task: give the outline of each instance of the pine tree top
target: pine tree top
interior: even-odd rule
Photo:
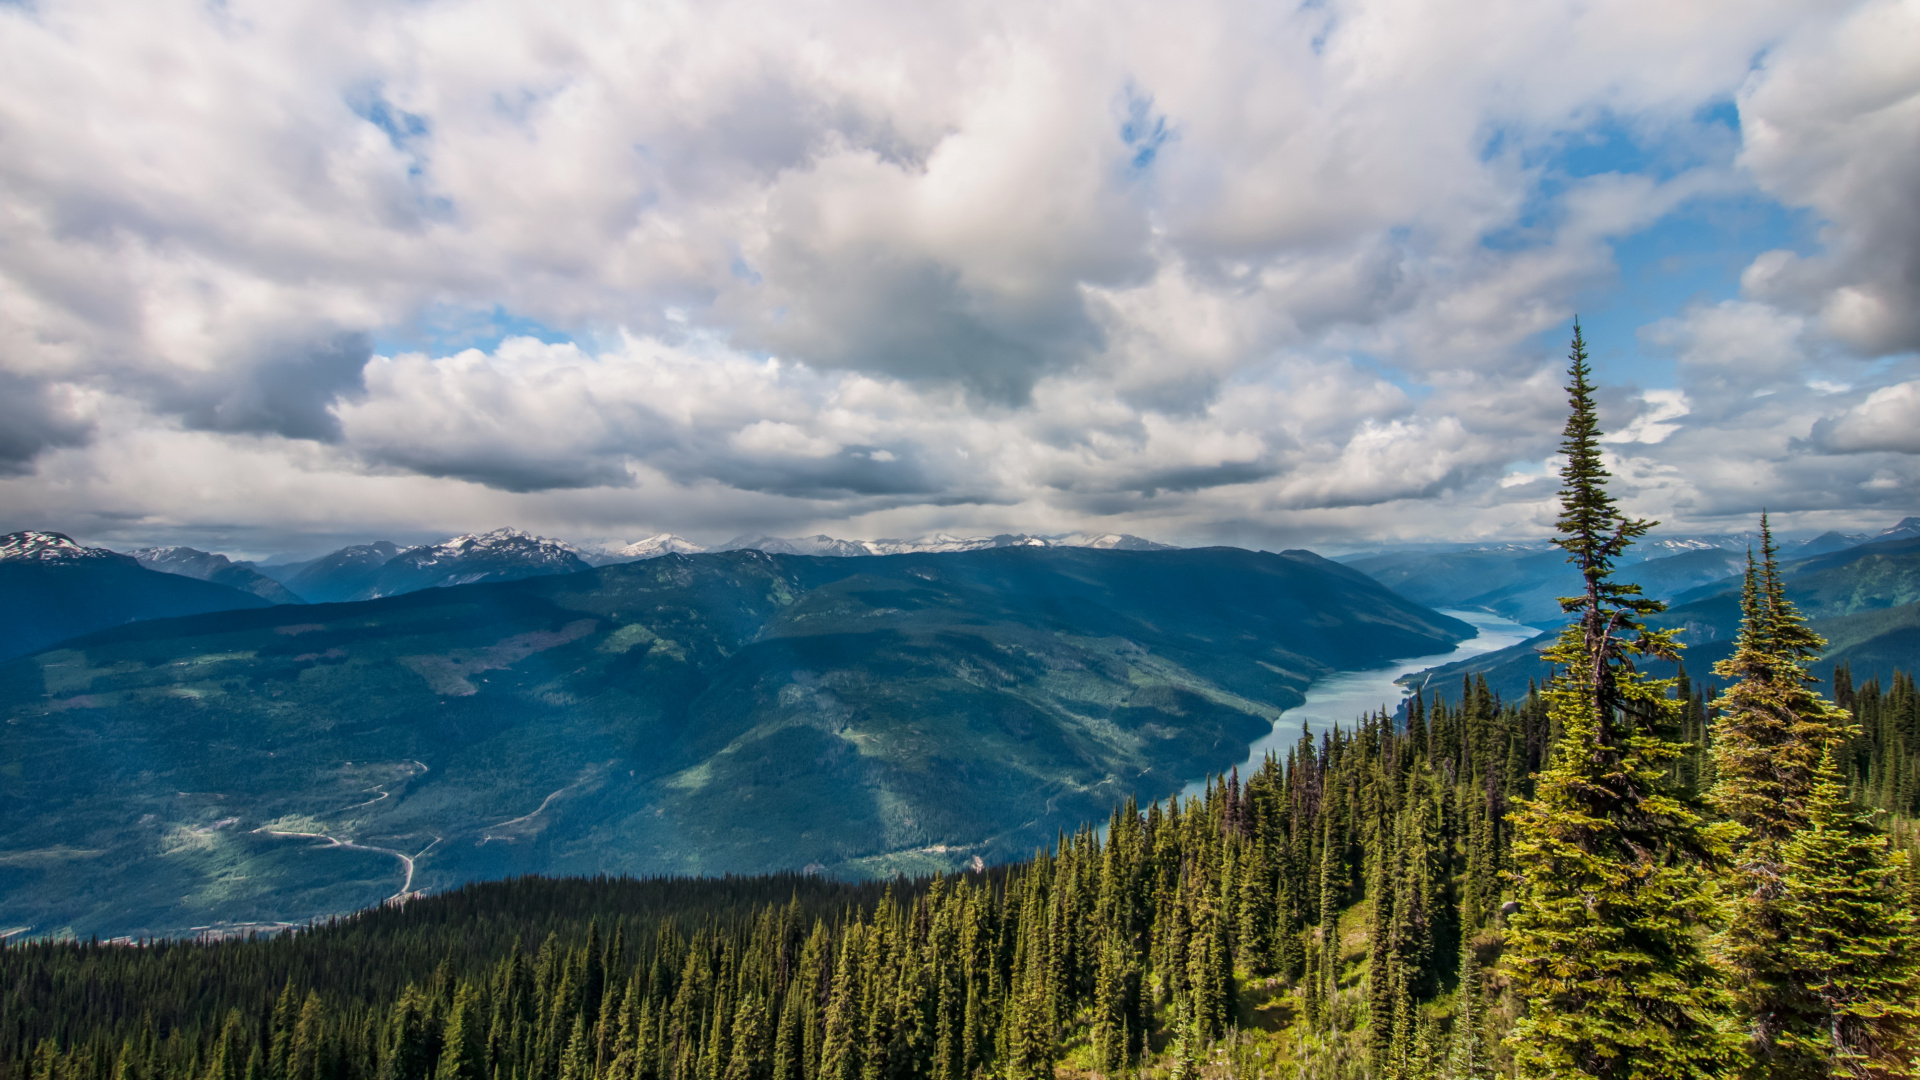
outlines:
[[[1559,536],[1552,542],[1563,549],[1590,583],[1607,578],[1615,562],[1633,542],[1658,523],[1624,516],[1606,486],[1610,473],[1605,467],[1600,442],[1602,436],[1584,337],[1576,318],[1570,348],[1567,390],[1570,410],[1559,448],[1566,458],[1560,474],[1563,485],[1559,492],[1562,508],[1557,524]],[[1636,586],[1615,586],[1623,596],[1640,592]],[[1582,610],[1576,605],[1565,607],[1569,611]]]

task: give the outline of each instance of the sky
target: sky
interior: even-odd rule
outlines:
[[[1788,531],[1883,529],[1920,505],[1920,1],[1391,0],[892,3],[417,0],[0,0],[0,529],[49,528],[112,547],[181,543],[253,557],[387,538],[405,542],[511,525],[562,538],[629,540],[668,530],[709,544],[736,535],[1127,532],[1180,544],[1337,547],[1377,541],[1532,537],[1551,532],[1567,341],[1577,315],[1591,344],[1616,495],[1670,532],[1745,531],[1765,506]]]

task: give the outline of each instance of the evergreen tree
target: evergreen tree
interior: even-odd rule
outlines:
[[[1916,940],[1916,918],[1903,902],[1900,875],[1905,865],[1904,853],[1889,853],[1887,837],[1853,811],[1830,753],[1819,761],[1805,828],[1784,845],[1781,899],[1789,931],[1783,948],[1797,988],[1816,1004],[1817,1022],[1792,1024],[1778,1032],[1777,1043],[1791,1062],[1810,1059],[1822,1067],[1812,1075],[1896,1077],[1911,1076],[1915,1053],[1920,1053],[1920,940]]]
[[[451,1011],[446,1021],[439,1063],[434,1080],[489,1080],[490,1072],[484,1059],[485,1040],[482,1026],[486,1018],[476,988],[471,983],[464,983],[457,990]]]
[[[772,1080],[772,1034],[765,1000],[758,994],[750,992],[741,998],[734,1020],[731,1056],[723,1080]]]
[[[576,1015],[569,1035],[560,1056],[559,1080],[595,1080],[590,1039],[586,1029],[584,1015]],[[450,1049],[454,1044],[450,1037],[448,1044]]]
[[[1584,593],[1561,601],[1574,618],[1545,656],[1557,669],[1546,696],[1561,733],[1533,799],[1517,801],[1512,858],[1520,909],[1510,921],[1506,968],[1526,1011],[1507,1039],[1522,1077],[1594,1076],[1638,1080],[1714,1077],[1729,1056],[1720,991],[1695,935],[1714,910],[1702,864],[1725,854],[1725,839],[1670,789],[1668,768],[1686,749],[1664,737],[1680,718],[1667,681],[1650,679],[1634,665],[1642,657],[1678,658],[1671,632],[1647,630],[1641,620],[1662,607],[1612,576],[1617,559],[1654,524],[1624,516],[1609,493],[1585,347],[1577,322],[1571,346],[1558,544],[1582,575]]]
[[[1483,991],[1482,974],[1474,951],[1469,943],[1463,945],[1459,967],[1458,1004],[1454,1019],[1453,1035],[1445,1070],[1446,1080],[1490,1080],[1495,1075],[1485,1032],[1482,997]]]
[[[861,1075],[862,1059],[861,1055],[859,1003],[862,999],[862,975],[859,959],[861,948],[860,935],[850,933],[842,937],[825,1018],[824,1038],[819,1076],[824,1080],[856,1080]]]
[[[1754,1075],[1783,1077],[1825,1075],[1822,1062],[1781,1050],[1780,1035],[1818,1023],[1822,1009],[1803,992],[1785,944],[1791,930],[1782,903],[1784,847],[1809,824],[1817,767],[1828,752],[1858,734],[1847,715],[1820,698],[1804,663],[1825,646],[1785,595],[1767,517],[1761,517],[1762,561],[1757,565],[1750,551],[1742,595],[1742,622],[1732,656],[1715,664],[1715,673],[1732,680],[1718,701],[1712,748],[1716,779],[1708,797],[1714,807],[1742,830],[1733,843],[1734,857],[1722,883],[1727,905],[1727,924],[1715,940],[1716,952],[1747,1022]]]
[[[302,1006],[292,1034],[286,1069],[286,1080],[325,1080],[330,1071],[325,1040],[326,1013],[317,993],[310,990]]]
[[[434,1063],[427,1031],[427,1017],[419,994],[410,990],[402,994],[392,1010],[387,1033],[387,1052],[382,1062],[379,1080],[427,1080]]]

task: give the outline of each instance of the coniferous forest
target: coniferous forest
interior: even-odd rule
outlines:
[[[1643,626],[1661,607],[1612,572],[1650,523],[1624,516],[1608,492],[1584,344],[1575,325],[1558,542],[1586,583],[1550,656],[1558,675],[1519,701],[1500,701],[1479,681],[1410,697],[1403,716],[1383,711],[1299,742],[1251,776],[1216,778],[1203,798],[1119,809],[1024,862],[946,878],[851,884],[804,877],[657,880],[529,878],[475,885],[276,936],[241,940],[0,943],[0,1080],[857,1080],[1096,1077],[1896,1077],[1920,1075],[1920,701],[1910,674],[1856,686],[1845,669],[1832,671],[1829,702],[1809,667],[1823,647],[1782,588],[1770,533],[1750,559],[1738,647],[1707,676],[1685,670],[1683,636]],[[1674,680],[1647,674],[1652,660],[1682,662]]]

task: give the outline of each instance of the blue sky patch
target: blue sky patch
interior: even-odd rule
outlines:
[[[396,149],[410,150],[409,143],[430,134],[432,126],[426,117],[400,109],[386,100],[380,87],[376,85],[348,94],[347,104],[355,114],[383,131]]]
[[[533,319],[514,314],[497,305],[489,311],[434,304],[405,325],[388,327],[374,335],[374,352],[388,356],[417,351],[435,357],[452,355],[469,348],[491,353],[508,337],[531,337],[550,344],[573,342],[576,336]]]
[[[1171,136],[1164,114],[1155,113],[1153,97],[1141,92],[1130,84],[1125,91],[1124,114],[1120,128],[1120,135],[1124,143],[1133,151],[1129,166],[1135,171],[1144,171],[1152,165],[1160,149]]]
[[[1576,293],[1573,297],[1597,360],[1604,361],[1609,379],[1667,388],[1675,384],[1673,359],[1643,349],[1639,330],[1663,319],[1681,317],[1688,308],[1740,297],[1740,274],[1762,252],[1784,248],[1806,255],[1817,251],[1817,220],[1808,212],[1791,209],[1755,194],[1744,198],[1693,200],[1649,228],[1618,240],[1613,246],[1618,272],[1612,281]],[[1541,348],[1564,351],[1566,333],[1558,330],[1542,335]]]

